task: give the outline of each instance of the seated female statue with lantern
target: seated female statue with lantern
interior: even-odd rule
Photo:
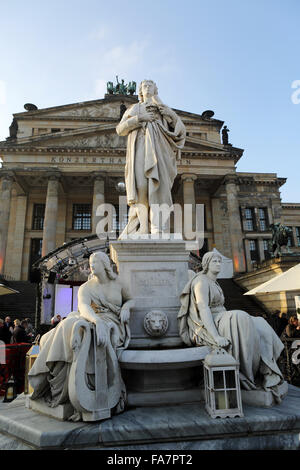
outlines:
[[[129,323],[130,309],[133,305],[133,301],[129,300],[124,289],[117,276],[112,270],[108,256],[102,252],[96,252],[90,256],[91,278],[80,286],[78,293],[78,312],[71,312],[56,328],[51,330],[42,337],[40,344],[40,352],[28,375],[30,384],[34,390],[30,400],[42,399],[50,407],[71,403],[74,413],[69,419],[75,420],[94,421],[110,417],[112,413],[117,413],[123,411],[125,405],[126,395],[125,385],[122,379],[118,359],[119,352],[127,347],[130,339]]]
[[[183,341],[189,346],[209,346],[213,348],[222,347],[240,363],[240,379],[241,387],[245,390],[256,390],[261,389],[272,392],[275,403],[280,403],[282,397],[278,387],[283,381],[283,376],[276,362],[284,346],[270,325],[261,317],[254,317],[241,310],[235,310],[227,311],[224,306],[224,297],[222,289],[216,280],[221,268],[221,257],[213,252],[208,252],[202,258],[202,271],[194,276],[186,285],[181,295],[181,308],[178,315],[179,331]]]

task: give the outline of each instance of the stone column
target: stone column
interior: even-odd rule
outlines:
[[[238,192],[237,183],[237,179],[235,175],[226,175],[224,181],[226,189],[227,200],[227,204],[229,223],[229,231],[230,235],[231,247],[234,269],[236,273],[244,272],[246,271],[246,267],[243,243],[243,234],[241,225],[239,205],[237,194]]]
[[[3,274],[4,273],[5,259],[6,249],[8,234],[9,219],[10,215],[11,197],[13,181],[13,173],[1,171],[0,178],[1,178],[0,183],[0,273]]]
[[[93,198],[92,211],[92,234],[95,234],[96,232],[97,223],[99,222],[100,218],[99,216],[96,216],[97,207],[100,205],[105,203],[105,176],[106,175],[98,173],[100,174],[95,173],[94,176]]]
[[[13,246],[13,250],[10,262],[12,272],[14,279],[21,280],[22,261],[23,255],[23,250],[25,230],[25,225],[27,205],[27,195],[23,194],[18,194],[16,198],[16,219],[15,224]]]
[[[48,177],[48,186],[47,191],[45,213],[43,233],[42,256],[44,256],[56,248],[56,230],[57,226],[58,206],[58,197],[59,181],[60,175],[57,173],[51,173]]]
[[[249,271],[249,272],[253,270],[253,266],[251,261],[250,250],[250,243],[248,239],[245,239],[245,254],[247,267],[247,271]]]
[[[265,257],[263,241],[263,239],[258,239],[258,247],[260,262],[264,261]]]
[[[195,199],[195,193],[194,182],[197,178],[197,176],[193,174],[181,174],[181,178],[183,182],[183,203],[184,225],[184,235],[187,236],[193,231],[195,231],[195,208],[196,204]],[[189,212],[188,206],[185,209],[185,205],[191,205],[192,207],[192,218],[188,216]]]

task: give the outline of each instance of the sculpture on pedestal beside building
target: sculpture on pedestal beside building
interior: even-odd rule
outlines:
[[[288,245],[289,238],[292,233],[292,229],[279,223],[275,223],[277,224],[271,224],[270,227],[272,231],[271,250],[271,252],[274,257],[279,256],[280,256],[282,251],[282,247],[285,247],[285,249],[287,253],[291,253],[291,251]]]
[[[109,259],[106,254],[99,252],[91,255],[90,259],[91,277],[88,281],[81,285],[78,292],[78,312],[72,312],[54,329],[43,335],[40,345],[40,352],[29,374],[29,380],[34,390],[30,400],[42,398],[50,407],[54,407],[71,402],[74,409],[72,420],[85,419],[87,422],[110,417],[112,412],[120,413],[124,409],[126,398],[125,386],[121,376],[118,360],[118,353],[128,346],[130,336],[129,325],[130,310],[133,305],[133,301],[129,299],[117,276],[112,270]]]
[[[283,376],[276,362],[284,346],[270,325],[261,317],[254,317],[241,310],[227,311],[224,306],[224,296],[221,288],[216,279],[221,267],[221,257],[213,252],[208,252],[203,256],[202,265],[203,270],[192,278],[186,285],[181,296],[181,308],[178,315],[179,332],[185,344],[189,346],[205,346],[226,348],[229,353],[240,363],[240,377],[241,385],[244,390],[257,390],[261,389],[272,392],[275,401],[280,402],[282,397],[278,388],[283,382]]]
[[[143,234],[160,232],[157,214],[154,209],[155,205],[167,204],[168,208],[172,206],[171,190],[177,173],[176,161],[182,157],[180,152],[184,145],[186,133],[185,127],[178,115],[160,100],[156,84],[151,80],[144,80],[139,86],[139,102],[127,109],[116,129],[117,133],[121,136],[128,136],[125,172],[127,202],[130,207],[128,224],[121,235],[120,239],[126,233],[130,233],[138,229],[138,233]]]

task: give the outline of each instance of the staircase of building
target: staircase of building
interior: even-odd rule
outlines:
[[[0,298],[0,318],[4,318],[8,315],[11,317],[12,321],[17,318],[21,320],[27,317],[31,318],[34,323],[36,304],[36,284],[31,283],[28,281],[9,281],[5,283],[10,287],[20,292],[21,293],[1,295]]]
[[[267,313],[268,315],[268,310],[259,302],[256,300],[254,296],[246,296],[242,295],[247,291],[240,286],[232,279],[218,279],[218,282],[223,290],[225,298],[225,308],[228,310],[232,310],[236,309],[245,311],[249,314],[253,316],[261,316]]]

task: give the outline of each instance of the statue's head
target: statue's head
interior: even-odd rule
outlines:
[[[94,253],[90,256],[89,261],[91,273],[93,276],[100,277],[104,278],[103,277],[105,274],[109,279],[113,280],[116,279],[117,276],[113,271],[111,266],[109,257],[103,252],[98,251]]]
[[[213,251],[205,253],[202,259],[202,273],[206,274],[209,270],[213,272],[213,273],[217,273],[221,271],[222,258],[220,255]]]
[[[138,97],[139,95],[139,100],[141,103],[144,102],[145,98],[148,96],[153,96],[158,94],[158,90],[157,86],[155,82],[151,80],[144,80],[140,83]]]

